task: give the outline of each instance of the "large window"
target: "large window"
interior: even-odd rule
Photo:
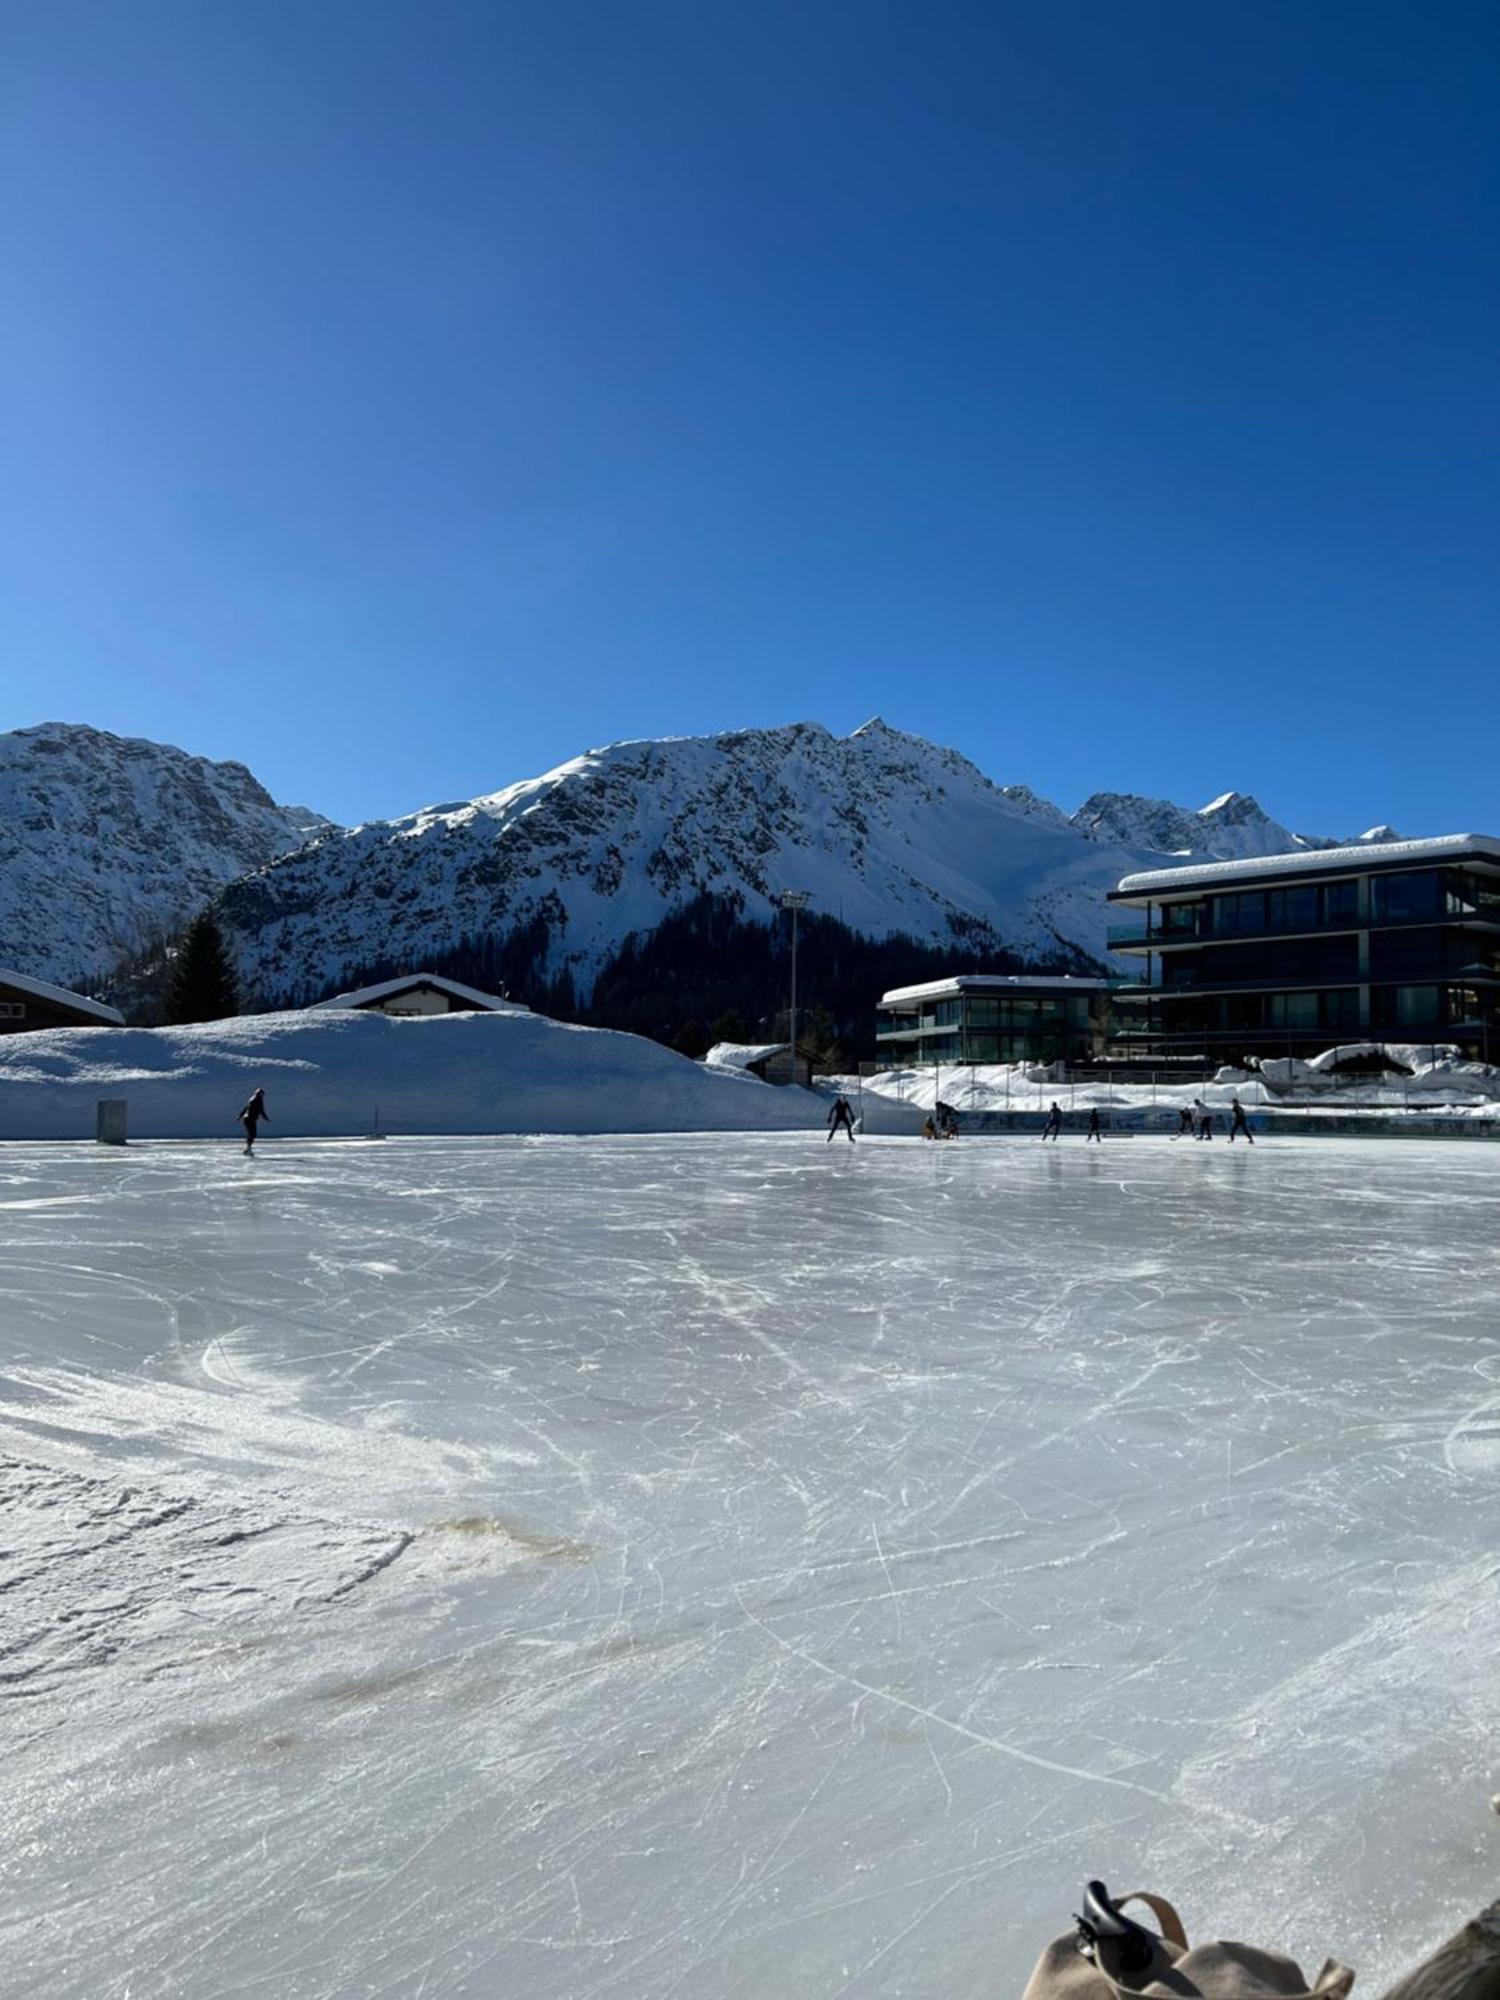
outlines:
[[[1477,916],[1500,922],[1500,879],[1454,870],[1445,875],[1445,907],[1448,914],[1458,916]]]
[[[1213,898],[1214,929],[1216,934],[1225,935],[1259,932],[1265,928],[1265,895],[1260,892],[1226,895]]]
[[[1378,875],[1372,878],[1372,916],[1381,921],[1418,921],[1438,917],[1442,912],[1442,879],[1437,870],[1426,870],[1392,875]]]
[[[1419,1026],[1432,1024],[1439,1019],[1439,990],[1435,985],[1399,986],[1395,992],[1396,1008],[1396,1021],[1399,1026]]]
[[[1359,915],[1359,886],[1356,880],[1349,879],[1325,884],[1322,889],[1323,919],[1328,926],[1355,922]]]
[[[1269,892],[1266,898],[1268,928],[1285,930],[1314,930],[1320,926],[1320,895],[1315,884]]]
[[[1270,1027],[1292,1031],[1316,1029],[1321,1025],[1319,1015],[1319,994],[1309,993],[1270,994],[1267,1004],[1267,1020]]]
[[[1162,935],[1174,938],[1193,937],[1201,934],[1207,927],[1206,916],[1208,905],[1201,902],[1168,903],[1161,908],[1159,930]]]

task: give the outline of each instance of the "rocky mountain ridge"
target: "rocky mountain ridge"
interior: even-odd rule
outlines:
[[[46,723],[0,735],[0,966],[70,986],[98,982],[125,955],[179,928],[230,881],[328,829],[330,823],[307,809],[278,805],[242,763],[210,761],[169,746],[73,724]]]
[[[1071,817],[1024,787],[998,787],[963,756],[875,720],[843,738],[814,723],[609,745],[503,791],[337,832],[230,885],[219,909],[244,980],[262,1002],[311,997],[378,965],[415,965],[462,941],[542,925],[550,976],[566,973],[581,997],[610,954],[698,896],[729,898],[752,920],[772,917],[784,889],[807,890],[814,907],[868,938],[908,937],[962,954],[1003,950],[1044,965],[1097,966],[1106,954],[1106,891],[1122,875],[1184,850],[1224,859],[1305,844],[1240,795],[1228,794],[1200,813],[1124,794],[1098,794]]]
[[[1183,854],[1223,859],[1333,844],[1289,831],[1245,794],[1228,793],[1196,812],[1169,801],[1100,791],[1071,814],[1024,786],[997,786],[962,755],[875,720],[843,738],[814,723],[609,745],[501,791],[343,830],[305,810],[279,806],[244,767],[77,725],[49,724],[0,736],[0,966],[85,985],[216,898],[249,1000],[262,1004],[315,996],[376,965],[412,967],[465,945],[525,933],[540,964],[584,996],[602,964],[699,898],[719,899],[754,923],[771,917],[785,888],[808,890],[813,908],[866,938],[909,937],[956,957],[1003,953],[1034,963],[1087,967],[1105,955],[1106,891],[1121,874]]]

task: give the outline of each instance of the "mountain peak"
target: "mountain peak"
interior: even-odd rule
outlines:
[[[177,929],[231,880],[276,858],[328,826],[315,815],[280,806],[241,762],[209,760],[147,739],[122,737],[84,724],[47,722],[0,735],[0,961],[20,973],[65,984],[95,979],[160,935]]]

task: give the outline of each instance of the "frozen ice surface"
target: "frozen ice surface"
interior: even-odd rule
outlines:
[[[1085,1873],[1171,1893],[1195,1930],[1348,1957],[1367,1991],[1495,1891],[1500,1626],[1500,1154],[1481,1144],[1113,1141],[825,1144],[800,1135],[323,1143],[0,1148],[0,1702],[6,1748],[0,1938],[7,1990],[72,2000],[492,1996],[1005,1995],[1069,1913]]]

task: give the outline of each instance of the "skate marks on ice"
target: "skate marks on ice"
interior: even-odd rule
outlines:
[[[304,1601],[210,1592],[213,1642],[253,1639],[258,1652],[191,1661],[144,1682],[153,1711],[127,1665],[177,1637],[149,1634],[74,1679],[120,1690],[84,1737],[110,1792],[91,1793],[70,1731],[37,1739],[9,1821],[25,1854],[0,1906],[0,1938],[23,1974],[73,2000],[122,2000],[130,1989],[304,2000],[524,1992],[545,1999],[985,1992],[1063,1922],[1079,1877],[1119,1864],[1182,1890],[1202,1926],[1264,1934],[1264,1907],[1236,1919],[1238,1885],[1273,1884],[1290,1945],[1349,1949],[1365,1976],[1394,1881],[1423,1942],[1488,1881],[1491,1857],[1461,1848],[1500,1725],[1487,1565],[1500,1528],[1488,1478],[1454,1479],[1493,1395],[1500,1226],[1490,1171],[1455,1148],[1262,1147],[1250,1158],[1133,1141],[1127,1162],[1009,1142],[938,1149],[866,1144],[831,1163],[803,1141],[398,1144],[329,1159],[326,1189],[189,1185],[191,1162],[141,1160],[161,1196],[23,1213],[27,1277],[0,1278],[27,1329],[5,1393],[12,1458],[115,1490],[193,1498],[202,1520],[276,1524]],[[414,1533],[398,1559],[339,1597],[325,1594],[365,1553],[300,1540]],[[55,1152],[30,1195],[68,1195],[81,1168]],[[502,1559],[442,1575],[418,1565],[437,1546]],[[1328,1910],[1346,1911],[1359,1937],[1328,1937]]]
[[[335,1600],[377,1576],[409,1547],[410,1535],[350,1524],[280,1517],[54,1467],[0,1458],[0,1515],[6,1523],[6,1546],[0,1550],[0,1599],[6,1614],[0,1643],[0,1690],[26,1694],[23,1725],[47,1718],[52,1727],[76,1717],[81,1678],[114,1662],[139,1675],[155,1675],[233,1643],[241,1626]]]

